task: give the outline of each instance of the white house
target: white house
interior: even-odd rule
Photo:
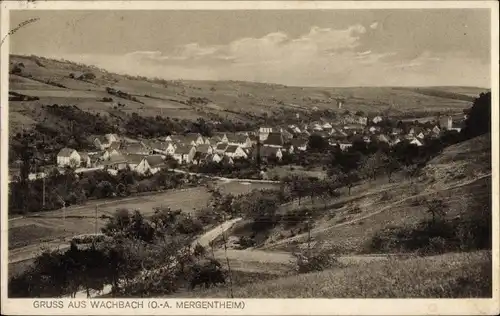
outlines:
[[[172,157],[180,163],[180,164],[185,163],[191,163],[193,159],[196,152],[196,148],[193,146],[180,146],[178,147],[177,147]]]
[[[110,143],[119,142],[120,140],[117,134],[105,134],[105,138],[107,139],[108,143]]]
[[[64,148],[59,151],[59,152],[57,156],[57,165],[61,167],[70,166],[75,168],[80,166],[81,161],[81,157],[79,153],[74,149],[68,148]]]
[[[307,149],[308,140],[304,139],[293,139],[290,141],[294,148],[295,149],[301,151],[306,151]]]
[[[410,144],[413,144],[419,147],[424,145],[423,144],[420,140],[416,139],[418,138],[413,138],[410,142]]]
[[[376,124],[384,120],[383,119],[381,116],[375,116],[372,120],[372,122]]]
[[[234,159],[235,158],[247,158],[247,154],[246,153],[242,148],[242,147],[235,145],[229,145],[226,149],[224,153],[227,156]]]
[[[226,150],[228,146],[227,143],[221,143],[217,145],[213,151],[214,152],[220,155],[223,155]]]
[[[115,149],[107,149],[102,153],[101,158],[103,160],[108,160],[115,156],[117,156],[121,154]]]
[[[236,134],[227,134],[227,144],[229,145],[233,145],[242,147],[247,148],[252,146],[252,142],[248,135]]]
[[[271,127],[260,127],[259,130],[259,137],[260,141],[265,141],[270,133],[271,133],[275,130]]]
[[[352,147],[352,143],[345,142],[341,142],[338,144],[340,149],[343,151],[347,150],[348,148]]]
[[[139,163],[135,169],[138,173],[143,174],[149,173],[154,174],[156,173],[166,166],[164,161],[162,157],[159,155],[150,155],[152,156],[147,156],[143,158],[141,162]]]
[[[125,158],[130,169],[136,171],[137,166],[139,165],[146,156],[147,155],[135,154],[127,154],[125,157]]]

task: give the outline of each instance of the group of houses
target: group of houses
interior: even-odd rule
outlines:
[[[218,132],[209,137],[205,137],[197,133],[177,134],[155,139],[135,140],[121,137],[115,134],[107,134],[103,136],[92,136],[90,140],[94,147],[94,151],[82,152],[69,148],[62,148],[57,156],[57,163],[58,167],[71,166],[78,168],[93,168],[97,167],[116,170],[128,168],[142,174],[149,173],[153,174],[165,166],[167,158],[175,160],[180,165],[193,164],[197,165],[223,162],[231,164],[237,159],[254,159],[258,156],[264,161],[271,159],[281,160],[285,153],[291,154],[307,151],[310,135],[317,135],[323,137],[332,146],[337,146],[342,150],[348,149],[355,141],[386,143],[391,146],[406,141],[417,146],[422,146],[427,138],[437,137],[445,130],[460,130],[450,117],[441,118],[436,124],[425,127],[417,125],[406,128],[382,128],[380,123],[385,119],[379,116],[370,119],[360,116],[347,116],[334,122],[323,120],[314,122],[277,127],[262,127],[257,131],[240,132],[232,133]]]

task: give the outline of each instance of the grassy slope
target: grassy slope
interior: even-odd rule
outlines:
[[[321,108],[336,108],[336,97],[346,97],[346,103],[342,111],[346,109],[354,111],[376,112],[385,110],[392,104],[395,111],[410,110],[437,110],[454,109],[459,111],[469,106],[468,101],[426,95],[409,89],[389,88],[313,88],[291,87],[280,85],[230,81],[170,81],[163,83],[131,78],[80,65],[41,58],[22,56],[11,56],[11,62],[15,63],[22,62],[25,67],[21,75],[13,75],[9,76],[10,90],[28,95],[41,97],[39,101],[10,102],[10,116],[12,129],[16,130],[22,125],[28,126],[36,120],[50,119],[39,107],[43,104],[74,104],[84,110],[106,114],[112,110],[113,104],[97,101],[108,95],[104,88],[112,87],[136,96],[144,104],[114,97],[114,103],[120,102],[126,104],[124,112],[139,112],[143,115],[159,115],[171,117],[193,119],[200,117],[210,118],[214,115],[240,121],[249,120],[243,113],[260,114],[264,113],[271,114],[275,111],[300,111],[309,110],[314,106]],[[98,77],[88,82],[68,78],[69,73],[90,71]],[[187,105],[181,103],[192,97],[207,97],[211,102],[206,105]],[[482,89],[458,87],[455,93],[463,95],[477,94]],[[453,92],[453,88],[447,87],[446,91]],[[61,89],[58,84],[67,87]]]
[[[469,253],[451,253],[437,256],[403,259],[393,259],[385,261],[367,263],[341,268],[260,282],[234,288],[234,297],[239,298],[464,298],[468,297],[485,298],[492,296],[492,269],[491,252],[481,251]],[[222,288],[187,293],[182,295],[188,297],[227,297],[227,290]]]
[[[317,199],[315,206],[319,213],[311,233],[312,238],[336,246],[344,253],[357,253],[363,251],[364,246],[379,229],[389,226],[412,225],[428,217],[425,205],[414,200],[439,198],[443,200],[448,206],[447,216],[451,218],[465,213],[472,202],[480,199],[491,200],[491,145],[488,134],[448,147],[438,156],[429,162],[423,170],[423,175],[412,183],[408,180],[401,177],[389,184],[385,178],[371,183],[367,182],[354,188],[350,197],[345,192],[341,198],[326,202],[328,206],[325,210],[323,201]],[[262,249],[289,251],[298,245],[306,243],[308,236],[305,232],[295,236],[290,236],[290,230],[279,227],[273,233]],[[303,201],[302,207],[306,206],[313,207],[311,201]],[[287,208],[300,207],[297,205],[292,205]]]

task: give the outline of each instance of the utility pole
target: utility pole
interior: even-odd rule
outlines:
[[[95,233],[97,236],[98,232],[98,205],[96,205],[95,212]]]
[[[44,209],[45,207],[46,196],[45,185],[45,174],[44,172],[42,177],[43,189],[43,194],[42,205]]]
[[[308,218],[307,221],[308,238],[308,253],[309,259],[311,256],[311,236],[310,223],[311,217],[309,213],[307,213]]]

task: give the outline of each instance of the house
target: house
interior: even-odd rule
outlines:
[[[448,117],[443,117],[439,118],[439,124],[441,129],[446,130],[451,130],[453,127],[453,118],[450,116],[446,116]]]
[[[412,138],[414,139],[410,140],[410,144],[412,144],[418,146],[418,147],[423,146],[422,140],[421,142],[420,140],[416,138]]]
[[[440,134],[441,130],[437,125],[433,127],[431,131],[433,133],[437,135]]]
[[[120,152],[115,149],[109,149],[109,148],[103,152],[100,158],[102,160],[108,160],[112,157],[115,156],[120,155]]]
[[[223,155],[226,150],[228,146],[227,143],[221,143],[217,145],[213,151],[214,152],[220,155]]]
[[[390,141],[389,137],[383,134],[376,136],[377,141],[389,144],[390,142]]]
[[[370,126],[368,130],[369,132],[373,134],[380,133],[381,131],[381,127],[377,126]]]
[[[322,131],[323,129],[322,124],[320,123],[313,123],[312,126],[312,130],[315,131]]]
[[[141,174],[145,174],[147,173],[154,174],[161,170],[162,168],[166,167],[165,161],[163,159],[160,155],[151,155],[143,158],[141,162],[139,163],[135,169],[135,171]]]
[[[107,169],[118,170],[122,170],[127,168],[128,166],[128,162],[126,158],[122,155],[121,154],[117,155],[111,156],[109,160],[103,162],[104,167]]]
[[[125,144],[125,145],[121,147],[120,152],[124,154],[141,154],[146,155],[150,153],[150,151],[144,143],[140,142],[141,143],[133,143]]]
[[[293,134],[298,134],[302,133],[301,129],[297,126],[293,125],[289,125],[289,131]]]
[[[234,162],[233,158],[232,158],[228,156],[223,156],[219,162],[219,163],[223,164],[227,164],[232,165]]]
[[[451,128],[449,130],[460,132],[464,126],[464,122],[463,121],[461,122],[453,122]]]
[[[249,136],[240,134],[227,134],[227,144],[229,145],[233,145],[247,148],[252,146],[252,142]]]
[[[276,159],[281,160],[283,156],[281,149],[278,147],[260,147],[259,152],[260,158],[265,161],[266,161],[270,159]]]
[[[321,127],[323,128],[321,129],[331,129],[332,127],[332,125],[328,122],[324,122]]]
[[[96,148],[100,150],[104,150],[108,148],[110,145],[111,144],[105,136],[91,136],[91,138],[90,140],[95,147]]]
[[[308,141],[307,139],[303,139],[295,138],[297,139],[292,139],[290,142],[296,150],[301,151],[306,151],[307,149]]]
[[[419,133],[415,136],[419,139],[423,140],[425,137],[424,133],[422,132]]]
[[[153,141],[148,146],[153,154],[170,155],[174,153],[176,146],[175,144],[171,142]]]
[[[364,129],[364,126],[360,124],[348,124],[344,126],[344,130],[354,133],[362,133]]]
[[[196,153],[211,154],[213,153],[213,147],[211,145],[203,144],[202,145],[196,146]]]
[[[105,134],[105,137],[110,144],[115,142],[119,142],[120,140],[117,134]]]
[[[222,142],[227,143],[228,141],[228,139],[226,133],[222,132],[215,132],[212,137],[216,142],[216,144]]]
[[[234,159],[239,158],[247,158],[247,154],[246,153],[242,148],[242,147],[235,145],[229,145],[224,152],[225,156],[227,156]]]
[[[172,157],[180,163],[178,164],[187,163],[191,163],[193,159],[196,152],[196,148],[193,146],[187,145],[189,146],[178,146],[175,151]]]
[[[60,167],[70,166],[75,168],[80,166],[81,158],[80,154],[74,149],[68,148],[62,148],[57,155],[57,165]]]
[[[260,141],[264,141],[268,138],[269,134],[275,132],[275,130],[271,127],[260,127],[259,130],[259,137]]]
[[[147,155],[135,154],[128,154],[124,156],[127,161],[128,167],[132,170],[136,171],[137,166],[139,165],[146,156]]]
[[[265,141],[264,140],[263,147],[271,147],[282,148],[284,145],[284,141],[283,137],[281,133],[276,133],[272,132],[274,133],[270,133]]]
[[[384,120],[383,119],[381,116],[375,116],[372,120],[373,123],[376,124]]]
[[[207,162],[210,161],[210,162],[214,162],[218,163],[221,162],[222,158],[222,156],[221,156],[216,153],[209,155],[206,157]]]
[[[362,125],[365,126],[368,124],[368,118],[366,117],[358,117],[357,123]]]
[[[293,138],[294,136],[294,134],[288,130],[286,129],[282,129],[281,132],[284,138],[285,139],[289,140]]]
[[[81,152],[80,155],[80,162],[79,166],[85,168],[89,168],[92,166],[92,162],[90,157],[88,153]]]
[[[341,150],[344,151],[351,147],[352,147],[352,143],[351,142],[341,141],[342,142],[338,142],[338,145]]]
[[[121,147],[121,143],[119,142],[113,142],[109,145],[108,149],[112,150],[116,150],[118,151]]]
[[[185,136],[188,142],[193,142],[194,144],[194,146],[200,145],[205,143],[205,141],[201,134],[197,133],[187,133]]]
[[[197,144],[197,140],[199,139],[195,138],[193,140],[193,137],[189,138],[184,135],[170,135],[165,138],[166,143],[167,142],[171,142],[176,144],[187,145],[196,146]]]

